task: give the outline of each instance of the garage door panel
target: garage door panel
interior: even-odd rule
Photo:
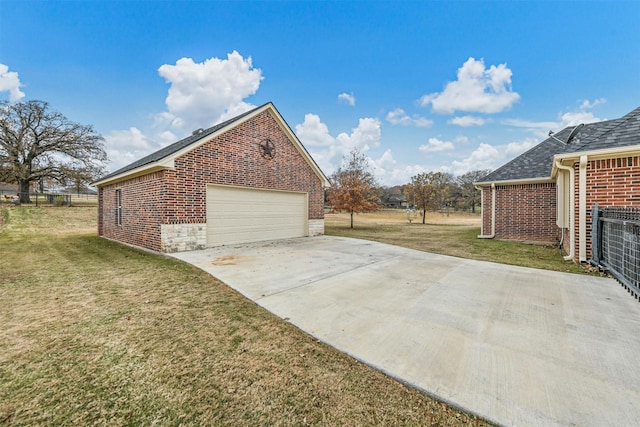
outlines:
[[[307,230],[307,197],[305,193],[287,192],[271,190],[246,189],[234,187],[209,186],[207,190],[207,245],[212,246],[306,236]]]

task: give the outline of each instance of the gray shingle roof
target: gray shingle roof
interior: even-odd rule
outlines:
[[[556,138],[562,141],[567,139],[573,127],[568,127],[553,135],[555,138],[550,137],[540,143],[484,177],[481,181],[488,182],[549,177],[551,173],[553,156],[562,152],[568,148],[566,144],[555,139]]]
[[[576,126],[568,127],[554,134],[537,145],[494,171],[483,178],[481,182],[494,182],[524,179],[545,178],[550,178],[553,164],[553,157],[558,154],[567,154],[611,148],[616,148],[636,145],[640,145],[640,106],[623,117],[618,119],[586,124],[578,131],[567,145],[567,139]]]
[[[640,144],[640,106],[620,119],[613,120],[592,124],[600,126],[595,131],[582,137],[582,131],[577,134],[576,139],[581,139],[570,152],[591,151],[610,148],[616,148],[636,145]]]
[[[270,103],[267,103],[260,106],[234,117],[231,119],[206,129],[202,130],[196,131],[191,135],[185,138],[152,153],[132,163],[102,177],[97,181],[101,181],[113,177],[140,167],[163,159],[179,151],[197,141],[213,133],[230,125],[244,117],[263,107]]]

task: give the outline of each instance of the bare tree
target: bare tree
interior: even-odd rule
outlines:
[[[480,192],[475,188],[474,183],[480,181],[485,176],[489,174],[492,170],[473,170],[462,175],[456,178],[458,196],[461,206],[466,209],[470,209],[473,214],[476,210],[476,206],[479,206],[481,202],[480,197]]]
[[[19,103],[0,102],[0,174],[0,181],[18,182],[20,190],[20,203],[30,203],[29,190],[31,182],[48,178],[62,183],[69,177],[69,171],[81,169],[90,170],[101,169],[101,164],[106,161],[107,157],[102,144],[103,138],[89,125],[83,125],[70,121],[61,113],[50,110],[47,102],[33,100]]]
[[[350,213],[350,228],[353,228],[353,217],[354,213],[362,213],[374,211],[379,209],[375,178],[369,169],[366,157],[354,149],[343,161],[343,166],[336,171],[330,178],[331,186],[328,191],[328,202],[336,211],[346,211]]]
[[[78,196],[81,191],[85,190],[89,184],[97,179],[104,174],[104,168],[100,165],[95,165],[95,167],[89,167],[78,164],[70,166],[72,167],[65,169],[64,174],[65,177],[61,184],[71,186]]]

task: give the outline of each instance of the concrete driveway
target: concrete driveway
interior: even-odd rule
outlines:
[[[640,417],[640,305],[615,280],[510,266],[431,254],[363,240],[322,236],[216,248],[172,255],[210,273],[265,308],[332,346],[433,396],[498,424],[519,425],[636,426]]]

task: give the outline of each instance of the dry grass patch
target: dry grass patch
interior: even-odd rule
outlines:
[[[21,208],[9,208],[8,219],[0,232],[0,424],[9,425],[358,425],[482,425],[486,424],[403,385],[308,336],[290,324],[274,316],[205,273],[179,261],[126,247],[95,237],[95,208]]]

